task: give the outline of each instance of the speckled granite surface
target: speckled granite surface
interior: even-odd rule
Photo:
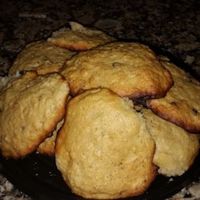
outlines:
[[[142,0],[138,1],[134,0],[122,0],[92,1],[70,0],[66,1],[62,0],[25,1],[5,0],[0,0],[0,75],[5,75],[8,69],[16,55],[26,44],[34,40],[38,40],[49,36],[51,32],[65,25],[69,21],[76,21],[89,26],[93,26],[103,30],[108,33],[120,39],[128,39],[143,42],[170,52],[175,56],[181,59],[184,63],[189,65],[196,73],[200,75],[200,1],[196,0],[182,0],[178,1],[168,0]],[[30,199],[18,190],[11,184],[7,180],[4,176],[0,175],[0,199],[8,200],[13,199]],[[183,199],[186,195],[185,199],[191,200],[196,199],[200,199],[200,183],[194,183],[188,188],[177,194],[173,199]]]

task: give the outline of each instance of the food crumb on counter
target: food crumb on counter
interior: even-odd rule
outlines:
[[[3,200],[31,200],[30,196],[29,198],[28,196],[17,189],[14,188],[13,184],[8,181],[7,178],[6,178],[2,175],[0,175],[0,199]]]

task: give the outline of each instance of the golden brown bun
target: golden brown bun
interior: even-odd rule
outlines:
[[[75,53],[65,49],[61,48],[60,48],[45,41],[36,41],[38,42],[33,42],[27,45],[18,55],[16,59],[11,67],[9,71],[9,75],[13,75],[17,73],[19,71],[25,71],[36,70],[38,74],[45,74],[53,72],[58,72],[63,66],[64,62],[72,57]]]
[[[108,35],[102,31],[92,28],[86,27],[76,22],[69,22],[71,28],[70,29],[66,28],[62,28],[59,30],[53,33],[51,37],[47,39],[49,42],[60,47],[68,49],[77,51],[86,50],[105,44],[112,41],[115,41],[116,39]]]
[[[3,90],[0,95],[0,148],[3,156],[7,157],[18,158],[22,157],[36,150],[38,146],[55,128],[57,123],[63,118],[65,111],[65,105],[69,90],[67,82],[63,77],[56,73],[43,76],[37,76],[36,72],[27,72],[22,76],[10,81]]]
[[[160,99],[155,99],[149,100],[147,104],[150,109],[161,117],[174,123],[190,132],[195,132],[200,133],[200,83],[192,78],[191,76],[170,62],[165,60],[161,60],[162,64],[170,71],[174,80],[174,86],[170,89],[165,97]]]
[[[66,63],[65,67],[63,67],[62,74],[65,76],[69,83],[72,95],[76,95],[84,90],[101,87],[110,89],[119,95],[134,98],[138,98],[142,97],[149,98],[164,96],[168,90],[172,85],[173,81],[169,72],[161,65],[152,51],[147,46],[137,43],[114,42],[88,51],[79,53]]]
[[[58,136],[56,146],[56,163],[58,168],[61,172],[64,179],[74,193],[86,198],[101,199],[109,199],[126,197],[139,195],[145,191],[155,177],[155,169],[152,163],[154,152],[154,143],[146,128],[144,121],[141,115],[134,110],[130,100],[121,98],[109,90],[105,89],[97,89],[85,92],[80,95],[73,98],[68,104],[65,122]]]
[[[192,164],[197,155],[199,151],[199,143],[197,135],[188,133],[188,132],[172,123],[165,120],[157,116],[150,110],[145,109],[147,110],[143,110],[144,116],[146,119],[147,126],[156,144],[156,149],[154,157],[154,162],[159,168],[158,173],[168,176],[173,176],[182,175],[186,171],[187,171]]]

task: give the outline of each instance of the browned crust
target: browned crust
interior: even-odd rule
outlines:
[[[175,124],[190,132],[195,133],[200,133],[199,102],[199,83],[190,77],[190,75],[168,60],[164,60],[160,59],[161,64],[168,70],[170,71],[174,80],[174,85],[166,95],[164,98],[156,100],[151,100],[147,101],[147,106],[156,114],[162,118]]]
[[[151,102],[147,102],[147,107],[151,109],[155,114],[164,119],[171,122],[184,129],[188,131],[188,132],[195,133],[200,133],[200,123],[199,126],[197,124],[193,125],[195,124],[188,124],[185,120],[181,118],[176,116],[170,115],[170,113],[166,112],[165,111],[165,107],[160,105],[161,106],[154,106]]]
[[[170,81],[168,87],[167,86],[166,91],[160,91],[160,93],[157,92],[159,91],[153,90],[150,92],[142,92],[134,93],[134,96],[128,95],[130,96],[126,96],[134,100],[136,100],[140,98],[143,98],[145,100],[151,99],[160,98],[165,96],[169,90],[173,85],[174,84],[173,79],[170,79]]]
[[[119,96],[127,97],[133,100],[136,100],[142,98],[145,100],[159,98],[164,97],[172,86],[173,86],[174,83],[172,78],[169,78],[170,82],[169,80],[169,85],[167,86],[165,91],[160,91],[158,94],[158,91],[154,89],[153,91],[153,89],[150,91],[142,91],[134,92],[133,96],[132,94],[130,95],[122,94]],[[82,88],[77,91],[76,87],[74,87],[72,83],[71,85],[69,81],[70,93],[70,95],[75,96],[84,92],[85,91],[92,89],[98,89],[96,88],[92,88],[92,87],[89,89],[82,89]],[[171,75],[169,72],[169,77],[171,77]],[[98,88],[100,88],[99,86]]]
[[[53,43],[62,48],[65,48],[72,51],[83,51],[91,49],[91,47],[89,47],[87,43],[83,42],[79,42],[72,44],[67,44],[63,42],[59,41],[59,42],[54,41],[56,42]]]

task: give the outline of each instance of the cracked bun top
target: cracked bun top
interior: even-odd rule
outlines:
[[[68,81],[72,95],[75,95],[85,90],[102,87],[103,88],[107,88],[113,91],[119,95],[134,98],[155,98],[164,96],[171,86],[172,86],[173,82],[171,75],[160,63],[152,50],[146,46],[138,43],[112,42],[114,43],[107,44],[88,51],[80,53],[67,62],[63,68],[62,73]]]

